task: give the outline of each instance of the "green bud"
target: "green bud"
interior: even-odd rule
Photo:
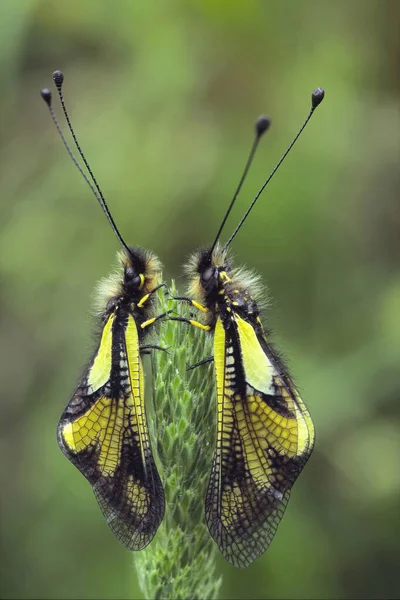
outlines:
[[[188,372],[186,367],[212,355],[212,337],[188,324],[166,320],[158,330],[157,345],[169,348],[167,352],[153,351],[152,363],[153,367],[152,374],[154,393],[152,410],[147,411],[153,449],[166,495],[166,514],[154,539],[148,547],[133,556],[141,589],[146,599],[216,599],[222,580],[215,575],[216,546],[208,532],[204,515],[204,500],[212,463],[212,458],[215,441],[215,384],[212,364],[202,365]],[[158,313],[173,309],[176,315],[187,317],[190,311],[183,303],[175,302],[161,290],[158,295],[157,308]],[[172,296],[177,294],[173,283],[170,289]]]

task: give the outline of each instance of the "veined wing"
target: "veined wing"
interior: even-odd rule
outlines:
[[[251,324],[235,315],[235,339],[228,338],[220,319],[217,320],[214,342],[214,355],[217,383],[217,402],[218,418],[217,445],[206,498],[206,518],[211,535],[228,561],[236,566],[245,567],[264,552],[272,540],[285,509],[293,484],[310,456],[314,439],[314,430],[309,414],[294,388],[289,389],[262,347]]]
[[[118,539],[130,550],[139,550],[147,546],[155,534],[164,514],[164,492],[151,450],[144,404],[143,368],[139,352],[139,342],[136,324],[131,314],[123,316],[113,312],[104,327],[99,347],[81,383],[61,417],[58,427],[58,441],[64,453],[89,481],[110,527]]]

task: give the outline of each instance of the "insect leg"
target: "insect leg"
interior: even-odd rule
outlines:
[[[170,297],[174,300],[185,302],[189,303],[190,304],[197,309],[203,312],[208,312],[209,309],[196,301],[188,297],[176,296],[172,296],[170,293]]]
[[[172,312],[172,309],[161,314],[156,317],[151,318],[146,321],[145,321],[139,326],[143,329],[153,324],[160,319],[161,319],[168,315]]]
[[[205,325],[197,321],[191,319],[187,319],[182,317],[170,317],[170,320],[183,322],[191,325],[205,331],[210,331],[211,329],[210,325]]]
[[[154,350],[158,350],[163,351],[168,353],[168,348],[163,347],[161,346],[150,344],[144,344],[146,345],[141,345],[139,349],[141,353],[149,354],[151,352],[147,352],[147,351],[152,349]]]
[[[201,365],[209,363],[213,361],[215,357],[211,356],[201,360],[194,364],[189,366],[187,366],[187,371],[188,371],[192,370]]]
[[[142,307],[148,300],[152,294],[153,294],[161,288],[163,287],[167,287],[165,283],[162,283],[157,286],[150,292],[144,295],[141,299],[137,304],[138,307]]]

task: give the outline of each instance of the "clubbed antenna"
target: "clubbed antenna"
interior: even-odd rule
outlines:
[[[78,151],[90,175],[91,181],[80,165],[73,153],[62,131],[53,109],[52,104],[52,96],[51,91],[47,88],[41,89],[41,95],[47,106],[54,124],[72,161],[77,168],[95,196],[103,210],[114,232],[120,243],[127,252],[130,252],[117,227],[109,210],[102,192],[84,155],[77,140],[75,133],[73,129],[66,109],[62,91],[62,85],[65,77],[61,71],[54,71],[53,78],[67,123]]]
[[[255,138],[240,180],[236,190],[221,224],[213,244],[210,251],[210,257],[221,234],[225,224],[241,189],[250,167],[262,135],[268,130],[271,122],[268,116],[260,116],[255,123]]]
[[[311,108],[309,113],[301,128],[267,179],[262,186],[231,236],[224,246],[224,250],[228,247],[242,226],[258,199],[261,194],[276,172],[300,136],[313,114],[318,105],[324,100],[325,93],[322,88],[317,88],[312,92],[311,99]]]

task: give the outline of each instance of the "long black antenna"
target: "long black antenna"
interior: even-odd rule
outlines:
[[[255,126],[255,136],[253,144],[247,160],[246,165],[236,190],[225,215],[217,233],[216,237],[210,251],[210,257],[214,249],[221,234],[225,224],[236,200],[247,175],[262,135],[268,130],[271,122],[268,116],[260,116],[257,120]]]
[[[51,91],[47,88],[41,89],[41,95],[43,99],[47,105],[52,119],[54,124],[69,155],[74,164],[84,179],[99,202],[100,200],[96,189],[78,162],[71,149],[62,131],[54,112],[52,105],[52,96]]]
[[[258,199],[261,194],[288,154],[311,118],[316,108],[322,101],[325,95],[323,88],[316,88],[312,93],[312,105],[309,113],[301,128],[269,176],[260,189],[234,231],[222,249],[226,249],[230,244],[242,226]]]
[[[52,95],[50,90],[46,88],[41,90],[41,95],[48,107],[52,119],[67,151],[70,157],[88,185],[98,201],[110,224],[117,238],[124,249],[129,253],[129,248],[123,239],[119,231],[109,210],[102,192],[84,155],[80,147],[73,129],[66,109],[62,92],[62,84],[64,80],[64,74],[60,71],[53,72],[53,79],[57,88],[58,94],[67,123],[78,151],[88,171],[93,183],[89,179],[78,162],[65,138],[54,112],[52,105]]]

